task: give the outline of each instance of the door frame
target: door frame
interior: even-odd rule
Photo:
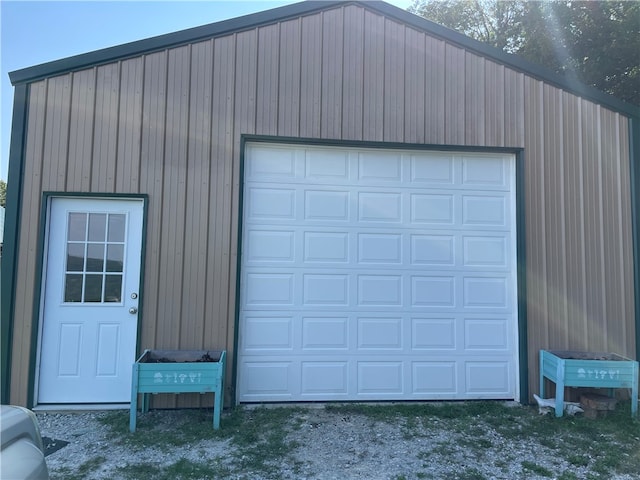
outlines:
[[[38,229],[38,242],[36,262],[36,276],[33,287],[34,291],[34,296],[32,326],[30,344],[29,373],[27,399],[27,407],[32,408],[36,407],[37,392],[39,377],[39,370],[44,307],[44,280],[46,273],[46,261],[48,242],[49,220],[52,200],[61,198],[101,200],[114,200],[118,199],[125,200],[142,201],[143,213],[141,233],[140,280],[138,312],[138,322],[136,336],[136,356],[140,350],[140,337],[144,315],[144,288],[148,208],[149,198],[147,194],[101,193],[67,192],[58,192],[46,191],[42,193],[41,204],[40,221]]]

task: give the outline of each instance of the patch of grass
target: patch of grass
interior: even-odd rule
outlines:
[[[526,472],[530,472],[546,477],[552,477],[553,473],[546,468],[535,463],[527,461],[523,461],[521,464],[524,471]]]
[[[107,459],[102,456],[97,456],[81,464],[73,470],[69,468],[61,469],[55,472],[51,472],[51,478],[63,478],[66,480],[82,480],[86,478],[89,473],[93,472],[105,463]]]
[[[486,480],[487,477],[480,471],[476,468],[470,467],[462,471],[456,478],[460,480]]]
[[[167,466],[160,466],[148,463],[132,465],[117,468],[117,477],[126,480],[137,480],[143,478],[152,478],[155,480],[181,480],[211,478],[224,478],[230,476],[231,472],[229,468],[223,466],[218,462],[196,462],[185,459],[181,459],[176,462]]]
[[[593,419],[569,417],[540,416],[536,408],[506,405],[495,401],[377,404],[329,404],[324,407],[326,411],[348,420],[354,416],[365,417],[373,425],[383,422],[399,425],[402,436],[407,441],[428,439],[431,446],[427,449],[421,448],[418,457],[427,464],[436,461],[448,461],[457,457],[462,445],[468,455],[479,458],[494,447],[494,434],[499,435],[501,444],[535,445],[558,459],[558,463],[543,466],[533,462],[522,462],[523,475],[551,477],[563,471],[560,480],[575,480],[569,466],[587,468],[591,479],[604,479],[623,473],[636,474],[640,461],[640,421],[629,418],[630,402],[619,402],[617,409],[605,418]],[[123,478],[135,478],[152,473],[152,478],[218,478],[229,476],[228,469],[263,478],[277,478],[281,463],[286,463],[295,471],[303,464],[293,455],[298,445],[290,440],[290,433],[302,427],[305,409],[291,407],[239,408],[224,413],[220,430],[213,430],[211,409],[154,411],[138,417],[138,428],[134,435],[128,432],[128,411],[116,411],[100,414],[100,422],[109,427],[109,441],[126,447],[134,452],[153,447],[161,451],[170,451],[173,447],[189,445],[201,450],[207,440],[228,442],[232,457],[225,467],[218,462],[208,465],[185,461],[161,468],[153,465],[129,466],[120,472]],[[83,478],[80,469],[86,473],[100,467],[103,460],[95,459],[93,464],[62,472],[64,478],[73,480]],[[471,467],[454,472],[457,478],[472,480],[484,479],[483,473]],[[520,461],[516,455],[511,458],[505,454],[495,465],[504,469]],[[442,430],[450,433],[445,440],[439,434]],[[380,441],[372,434],[371,441]],[[430,474],[421,473],[425,479]],[[553,475],[550,469],[558,469]]]
[[[576,474],[570,471],[564,471],[558,478],[558,480],[578,480],[578,478]]]

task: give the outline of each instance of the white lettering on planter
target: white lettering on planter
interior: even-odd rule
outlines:
[[[200,384],[202,381],[202,376],[201,372],[197,372],[179,373],[167,373],[163,374],[158,372],[153,375],[153,382],[157,384],[167,383],[171,383],[178,384],[176,383],[185,384],[185,383]]]

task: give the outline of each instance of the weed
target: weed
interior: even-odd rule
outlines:
[[[527,461],[523,461],[521,464],[524,471],[529,471],[536,474],[546,477],[552,477],[553,473],[546,468],[535,463]]]
[[[578,480],[578,478],[576,474],[570,471],[564,471],[558,478],[558,480]]]
[[[475,468],[467,468],[460,473],[456,478],[460,480],[486,480],[486,476],[482,472]]]

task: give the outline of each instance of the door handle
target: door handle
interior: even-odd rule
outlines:
[[[136,314],[138,310],[137,309],[136,307],[133,307],[129,308],[129,313],[132,314]]]

